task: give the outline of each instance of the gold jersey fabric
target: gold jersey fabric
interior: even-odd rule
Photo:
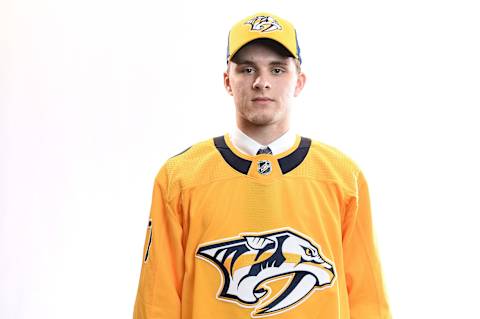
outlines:
[[[251,156],[243,154],[232,145],[229,135],[225,135],[202,141],[166,161],[155,178],[149,224],[146,236],[141,274],[134,310],[134,319],[245,319],[249,318],[296,319],[320,318],[325,319],[380,319],[391,318],[373,234],[368,186],[361,170],[350,158],[331,146],[297,135],[295,144],[288,150],[277,155],[265,154]]]

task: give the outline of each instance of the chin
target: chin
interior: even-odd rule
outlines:
[[[274,121],[275,123],[275,117],[271,115],[259,114],[260,115],[256,115],[248,117],[248,121],[252,123],[253,124],[261,126],[261,125],[265,125],[272,124]]]

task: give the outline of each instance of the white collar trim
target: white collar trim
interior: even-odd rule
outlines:
[[[296,134],[290,129],[281,136],[266,146],[259,143],[244,133],[237,127],[236,127],[230,135],[232,144],[239,150],[245,154],[250,155],[256,155],[259,148],[263,148],[267,146],[272,150],[272,154],[275,155],[283,152],[291,148],[294,144],[296,140]]]

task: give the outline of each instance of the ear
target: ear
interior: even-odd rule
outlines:
[[[295,97],[297,97],[303,89],[304,86],[306,81],[306,77],[304,73],[302,72],[301,71],[298,75],[295,89],[294,96]]]
[[[230,79],[228,74],[226,70],[223,75],[224,81],[224,85],[226,90],[229,95],[233,96],[233,93],[230,84]]]

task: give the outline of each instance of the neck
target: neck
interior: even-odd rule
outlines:
[[[289,127],[289,123],[276,123],[269,125],[255,125],[251,123],[246,123],[242,121],[237,121],[237,125],[240,130],[247,135],[259,143],[263,145],[267,145],[274,141],[288,131]]]

